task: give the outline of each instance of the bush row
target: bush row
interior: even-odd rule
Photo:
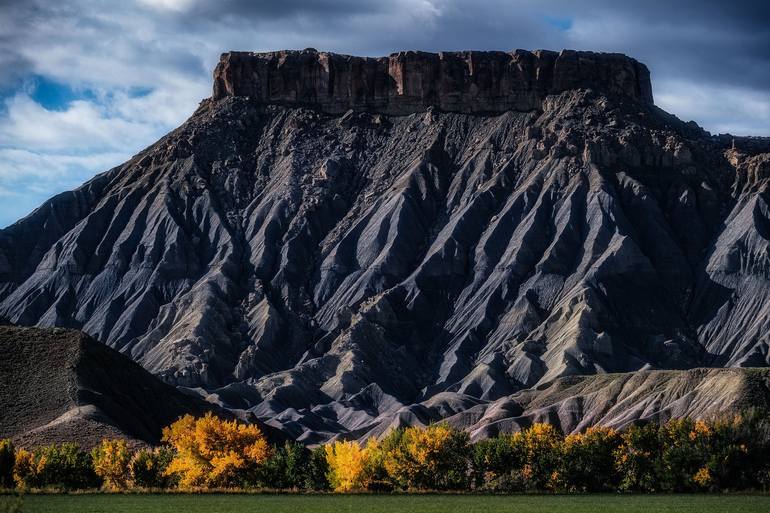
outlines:
[[[766,490],[770,485],[770,418],[765,414],[750,412],[711,422],[677,419],[661,424],[634,425],[620,432],[606,427],[592,427],[583,432],[565,436],[549,424],[535,424],[521,431],[471,443],[467,434],[442,424],[393,430],[381,440],[371,439],[363,445],[352,441],[336,441],[310,451],[296,441],[270,447],[258,427],[220,419],[209,415],[197,419],[187,415],[164,430],[162,447],[131,451],[124,440],[105,440],[89,453],[69,442],[30,450],[14,449],[10,441],[0,441],[0,487],[81,489],[101,487],[112,490],[177,488],[181,489],[250,488],[351,491],[444,490],[501,492],[607,492],[611,491],[668,492]]]

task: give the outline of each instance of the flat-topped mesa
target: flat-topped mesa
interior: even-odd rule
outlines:
[[[252,97],[265,103],[308,107],[332,114],[341,114],[351,109],[395,115],[406,115],[433,107],[450,112],[477,113],[497,113],[510,110],[525,111],[540,109],[544,97],[572,89],[589,88],[611,95],[622,95],[649,104],[653,103],[649,72],[645,65],[622,54],[583,52],[564,50],[559,53],[548,51],[481,52],[477,51],[432,53],[408,51],[377,58],[349,56],[307,49],[300,51],[282,51],[265,53],[231,52],[223,54],[214,72],[213,99],[220,99],[230,95]]]

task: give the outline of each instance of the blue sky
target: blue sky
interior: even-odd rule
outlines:
[[[11,224],[56,193],[76,187],[95,174],[119,164],[185,120],[211,91],[211,72],[221,52],[232,50],[268,50],[309,47],[358,55],[383,55],[403,49],[440,50],[540,48],[615,51],[630,54],[651,67],[656,104],[686,120],[693,119],[710,131],[770,136],[770,2],[700,0],[628,2],[604,0],[391,0],[341,0],[328,2],[317,0],[139,0],[107,1],[100,0],[16,1],[0,0],[0,227]]]

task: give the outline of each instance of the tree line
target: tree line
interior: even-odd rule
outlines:
[[[9,440],[0,441],[0,488],[37,489],[66,489],[153,490],[258,489],[350,492],[365,491],[474,491],[500,493],[533,492],[677,492],[767,490],[770,486],[770,416],[752,411],[712,421],[674,419],[662,424],[650,423],[630,426],[621,431],[605,427],[591,427],[582,432],[565,435],[550,424],[537,423],[516,433],[506,434],[471,443],[468,434],[444,424],[396,429],[381,439],[370,438],[366,443],[338,440],[311,450],[294,441],[272,447],[257,426],[218,418],[210,414],[197,418],[187,415],[163,430],[163,446],[130,450],[125,440],[104,440],[89,453],[72,443],[55,444],[30,450],[15,449]]]

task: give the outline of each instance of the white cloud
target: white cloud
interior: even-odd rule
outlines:
[[[33,148],[37,151],[62,150],[79,151],[89,151],[117,147],[121,142],[129,148],[148,140],[154,134],[152,125],[119,117],[110,117],[95,103],[87,101],[74,101],[64,111],[48,111],[25,94],[20,94],[6,102],[7,114],[0,129],[0,145],[15,148]]]
[[[10,95],[0,113],[0,169],[0,194],[30,194],[21,201],[0,207],[0,225],[6,224],[35,206],[30,203],[71,186],[135,153],[181,123],[211,91],[211,72],[221,52],[232,50],[268,50],[309,47],[352,54],[379,55],[404,49],[433,50],[547,48],[571,48],[626,52],[651,65],[656,103],[683,118],[695,120],[710,130],[770,135],[770,98],[765,83],[767,67],[757,63],[757,56],[767,55],[764,32],[736,29],[736,23],[759,18],[744,5],[733,8],[711,5],[694,11],[684,2],[675,5],[661,1],[623,4],[606,0],[575,3],[564,0],[482,0],[465,2],[460,0],[340,0],[328,3],[321,0],[224,0],[213,2],[198,0],[136,0],[125,2],[82,0],[0,2],[0,88],[35,74],[90,94],[55,111],[43,109],[23,88]],[[562,31],[544,22],[544,16],[555,14],[570,21],[570,29]],[[752,52],[733,52],[735,48],[760,49]]]
[[[4,148],[0,150],[0,179],[6,186],[6,195],[18,195],[8,189],[7,184],[19,183],[28,178],[39,178],[43,180],[61,180],[77,186],[78,180],[73,178],[73,171],[76,175],[82,169],[87,177],[96,172],[105,170],[128,158],[130,154],[106,151],[84,155],[74,155],[63,153],[36,153],[28,150]],[[35,184],[31,180],[28,189],[40,192],[46,192],[47,187]]]
[[[656,104],[665,110],[674,113],[683,120],[694,120],[714,133],[729,133],[736,135],[770,136],[770,92],[748,90],[744,88],[734,88],[680,81],[661,81],[656,84],[655,97]]]
[[[103,151],[93,152],[86,155],[74,155],[63,152],[39,153],[23,149],[0,148],[0,228],[5,227],[30,212],[48,198],[56,194],[76,187],[97,173],[108,169],[130,157],[130,153]]]
[[[47,110],[33,100],[27,92],[20,92],[5,101],[5,112],[0,120],[0,196],[13,197],[15,202],[0,204],[0,227],[5,226],[28,212],[52,195],[76,187],[97,173],[118,165],[185,120],[209,87],[200,83],[187,83],[175,89],[155,90],[140,96],[121,91],[97,95],[96,99],[73,101],[62,110]]]
[[[187,10],[195,4],[195,0],[139,0],[138,3],[156,9],[180,12]]]

